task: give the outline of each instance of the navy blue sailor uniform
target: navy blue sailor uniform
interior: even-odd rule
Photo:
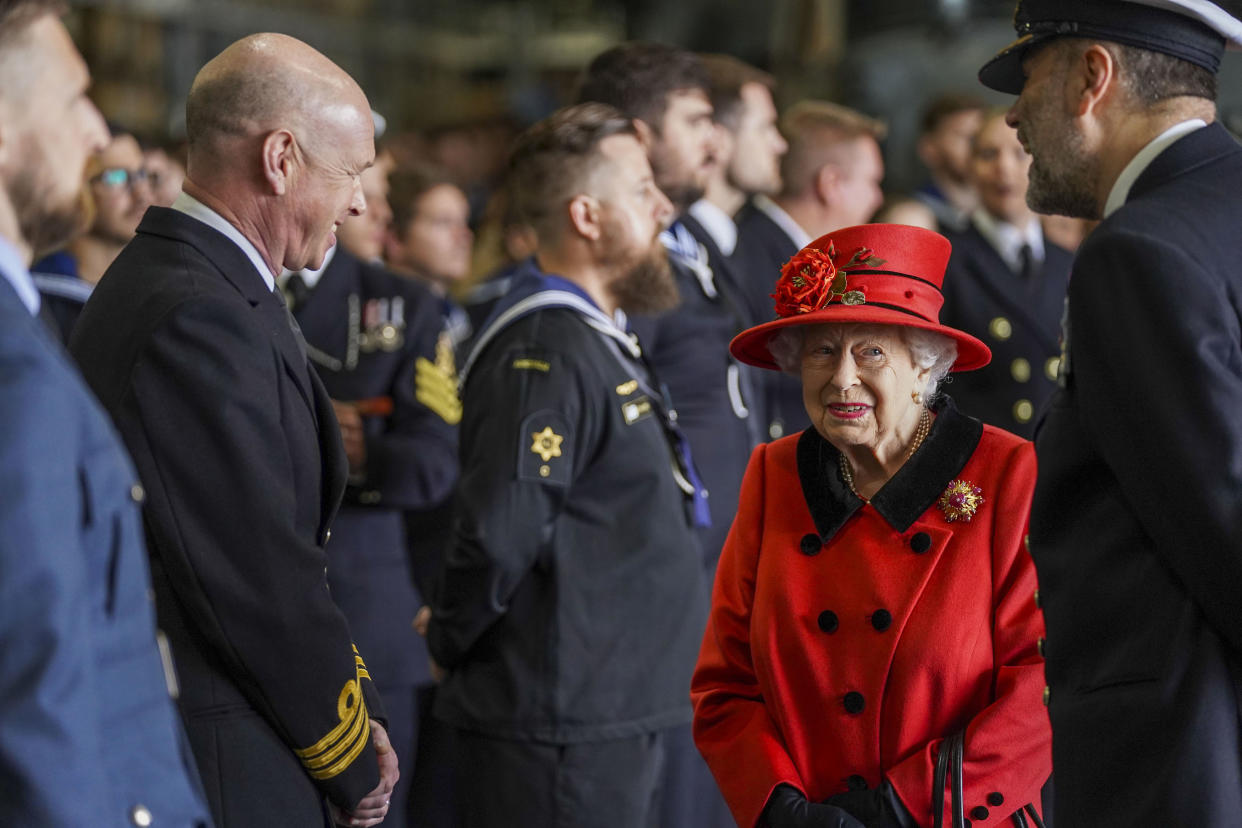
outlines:
[[[986,342],[994,355],[990,364],[982,369],[954,374],[943,388],[954,397],[959,409],[983,421],[1032,440],[1038,416],[1055,390],[1060,360],[1060,323],[1073,255],[1044,238],[1042,258],[1031,258],[1028,265],[1015,271],[973,223],[963,233],[945,233],[953,247],[944,282],[945,303],[940,314],[944,324],[963,330]]]
[[[594,824],[589,813],[605,813],[614,824],[645,824],[652,817],[661,730],[690,722],[689,678],[706,619],[706,591],[692,523],[706,523],[706,504],[696,491],[692,460],[635,343],[575,285],[527,267],[498,306],[462,368],[461,476],[453,539],[427,633],[431,653],[449,673],[438,690],[436,714],[463,732],[462,768],[470,772],[469,795],[462,800],[466,825]],[[565,804],[604,773],[612,793],[596,791],[575,807]],[[591,772],[558,765],[558,757],[579,756]],[[618,744],[634,747],[630,760],[606,759]],[[550,779],[559,779],[569,793],[558,800]],[[503,761],[516,750],[525,753],[521,760]]]
[[[388,734],[402,762],[402,776],[393,794],[385,826],[405,826],[409,785],[413,779],[419,729],[416,702],[417,688],[431,683],[425,643],[410,622],[424,602],[447,540],[448,501],[457,478],[457,426],[461,413],[453,348],[441,320],[441,300],[421,284],[365,262],[338,246],[312,288],[299,286],[291,273],[285,278],[285,293],[305,340],[309,357],[332,400],[354,405],[361,415],[366,449],[366,467],[350,476],[328,550],[328,582],[367,662],[388,714]],[[407,538],[407,519],[418,529]]]
[[[39,314],[58,337],[62,344],[68,343],[74,325],[93,289],[93,285],[80,277],[76,258],[65,249],[44,257],[31,266],[31,277],[41,297]]]
[[[749,375],[727,349],[730,341],[739,332],[746,318],[734,301],[729,284],[718,278],[711,267],[706,250],[680,221],[661,234],[680,296],[679,306],[656,316],[634,316],[629,320],[657,379],[665,385],[678,425],[688,439],[709,500],[710,524],[699,530],[704,566],[709,583],[736,510],[742,480],[752,447],[759,440],[750,406]]]

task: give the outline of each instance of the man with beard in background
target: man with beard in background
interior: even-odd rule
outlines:
[[[618,312],[659,312],[677,299],[659,234],[673,209],[656,185],[633,123],[612,107],[587,103],[558,112],[521,136],[511,159],[509,190],[521,215],[539,236],[537,263],[522,270],[476,339],[462,369],[461,473],[453,538],[435,600],[419,619],[437,668],[446,671],[436,702],[436,714],[459,729],[459,812],[465,826],[654,825],[668,728],[689,723],[688,679],[705,623],[706,595],[692,526],[707,516],[685,443],[633,340],[618,323]]]

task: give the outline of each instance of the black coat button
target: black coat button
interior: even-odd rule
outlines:
[[[917,554],[922,554],[928,551],[931,545],[931,538],[927,533],[919,532],[914,535],[910,541],[910,545],[913,551]]]
[[[888,629],[892,623],[892,617],[891,613],[881,608],[871,615],[871,623],[876,630],[882,632]]]
[[[845,708],[848,713],[855,715],[862,713],[865,708],[865,698],[860,692],[852,691],[845,695],[843,702]]]
[[[800,545],[802,553],[808,556],[812,556],[819,553],[823,545],[819,536],[812,534],[805,534],[801,540]]]
[[[850,791],[864,791],[868,789],[868,785],[865,778],[861,775],[855,774],[848,777],[846,781],[847,786]]]
[[[964,828],[973,828],[973,824],[970,819],[964,819]]]
[[[836,632],[839,627],[839,621],[837,615],[829,610],[820,613],[817,620],[820,628],[823,632],[831,634]]]
[[[986,798],[989,805],[996,807],[1003,805],[1005,798],[1000,792],[993,792],[988,794]]]
[[[976,820],[982,821],[987,819],[989,815],[989,809],[983,806],[975,806],[970,812],[971,817]]]

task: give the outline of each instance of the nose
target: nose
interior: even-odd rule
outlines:
[[[356,176],[354,180],[353,195],[349,207],[349,215],[354,216],[359,216],[364,214],[367,209],[367,204],[365,195],[362,188],[360,177]]]
[[[84,135],[90,154],[96,154],[103,151],[111,139],[110,132],[102,115],[93,102],[86,100],[84,104],[86,109],[85,114]]]
[[[840,392],[844,393],[858,383],[858,372],[852,354],[848,353],[842,354],[835,365],[829,380],[831,386]]]
[[[1019,124],[1019,119],[1017,111],[1021,98],[1019,97],[1006,112],[1005,117],[1005,123],[1012,128],[1016,129]]]
[[[660,190],[657,187],[654,191],[655,195],[655,203],[653,209],[653,215],[661,227],[666,227],[671,224],[674,213],[673,205],[666,195]]]

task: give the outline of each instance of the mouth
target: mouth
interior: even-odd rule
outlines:
[[[831,403],[826,406],[827,410],[836,418],[842,420],[858,420],[865,416],[871,411],[872,407],[869,405],[858,403]]]

